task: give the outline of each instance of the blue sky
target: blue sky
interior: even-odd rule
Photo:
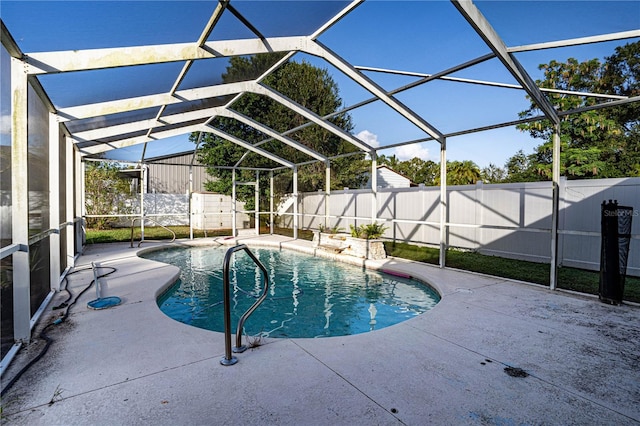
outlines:
[[[117,46],[187,42],[196,40],[217,2],[211,1],[185,2],[152,2],[148,1],[118,2],[39,2],[2,0],[0,14],[23,51],[62,50]],[[323,35],[319,40],[354,65],[427,73],[435,73],[489,52],[488,48],[448,1],[370,1],[363,4]],[[594,35],[640,28],[640,1],[541,1],[478,1],[478,6],[509,46]],[[514,120],[528,105],[523,92],[440,81],[436,81],[397,95],[399,99],[444,133]],[[42,79],[46,89],[59,94],[54,101],[65,98],[64,87],[87,85],[87,89],[78,91],[68,102],[92,100],[137,91],[136,95],[169,89],[181,64],[165,64],[136,71],[132,70],[113,87],[88,87],[98,81],[118,75],[119,70],[84,75],[76,73]],[[497,130],[448,139],[448,160],[472,160],[482,167],[492,163],[500,166],[520,148],[529,154],[540,142],[510,127]],[[292,35],[322,20],[324,9],[338,10],[342,5],[337,2],[292,2],[266,3],[233,2],[268,35]],[[424,133],[384,105],[378,102],[352,112],[356,135],[377,147],[425,137]],[[535,79],[541,77],[536,65],[553,59],[564,61],[571,56],[581,60],[608,57],[622,41],[518,54],[517,58]],[[296,55],[295,60],[305,60],[328,69],[338,83],[345,106],[371,97],[368,93],[322,61],[305,55]],[[513,83],[513,79],[495,59],[453,75],[457,77]],[[395,154],[402,160],[415,156],[438,161],[439,146],[435,141],[381,151],[385,155]],[[410,82],[415,78],[370,72],[365,74],[390,91]],[[247,31],[230,18],[221,21],[212,37],[250,37]],[[181,136],[147,148],[150,155],[161,155],[192,146]],[[299,10],[312,11],[310,20],[292,18]],[[135,160],[140,147],[123,152]],[[6,106],[2,105],[3,123],[6,123]]]

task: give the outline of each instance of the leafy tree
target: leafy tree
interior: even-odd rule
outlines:
[[[386,166],[410,179],[413,183],[422,184],[429,186],[435,185],[435,180],[439,175],[439,164],[430,160],[426,160],[416,157],[409,160],[399,161],[395,155],[387,156],[382,155],[378,157],[378,163]]]
[[[484,183],[498,183],[503,182],[506,176],[505,170],[497,166],[492,163],[488,164],[490,165],[481,170],[481,178]]]
[[[329,75],[327,70],[315,67],[306,62],[299,63],[287,62],[263,80],[264,84],[321,116],[327,115],[337,110],[342,104],[337,85]],[[244,148],[211,134],[204,134],[199,157],[201,163],[209,165],[208,172],[214,179],[206,183],[206,188],[211,191],[230,194],[232,185],[231,177],[232,171],[228,169],[219,169],[214,166],[233,166],[245,156],[240,166],[272,168],[280,165],[255,153],[247,154]],[[246,93],[232,105],[233,109],[281,133],[305,124],[307,119],[265,96]],[[287,135],[300,143],[324,155],[329,156],[357,152],[354,146],[317,125],[310,125]],[[280,53],[242,57],[232,57],[223,78],[225,83],[254,78],[261,74],[282,57]],[[359,187],[366,181],[368,169],[363,168],[364,154],[357,154],[353,156],[331,160],[332,188]],[[216,127],[252,144],[268,140],[267,136],[251,127],[229,118],[218,118],[211,123]],[[312,191],[324,187],[325,177],[325,166],[321,161],[300,168],[298,176],[298,191]],[[294,148],[275,140],[270,140],[259,147],[295,163],[309,161],[310,157]],[[329,119],[333,124],[348,132],[354,129],[349,114],[340,114]],[[239,187],[237,193],[239,199],[245,201],[247,209],[254,208],[253,188]],[[238,180],[255,180],[255,174],[251,171],[238,171]],[[291,182],[292,170],[281,171],[281,181]],[[261,173],[263,181],[260,185],[264,193],[269,186],[266,173]],[[279,189],[284,192],[292,190],[289,184]],[[191,134],[191,141],[197,140],[199,134]]]
[[[131,193],[129,181],[119,176],[121,168],[116,164],[104,162],[88,162],[86,167],[85,178],[85,191],[86,201],[85,203],[87,214],[96,215],[125,214],[129,212],[125,205],[125,197]],[[112,218],[97,217],[99,218],[87,218],[87,227],[97,229],[106,229],[112,220]]]
[[[561,145],[560,174],[572,178],[640,176],[640,104],[634,103],[621,106],[589,111],[564,117],[560,125]],[[536,83],[541,87],[565,90],[633,96],[640,95],[640,41],[616,48],[615,53],[602,63],[596,59],[580,62],[572,58],[565,63],[554,61],[539,66],[544,72],[545,79]],[[527,167],[513,174],[509,167],[523,163],[520,152],[507,162],[507,180],[547,180],[551,178],[553,125],[547,120],[537,122],[518,125],[520,130],[529,132],[531,136],[545,140],[526,160]],[[594,97],[549,93],[548,98],[557,110],[562,111],[595,105],[600,101]],[[529,109],[520,113],[520,117],[530,117],[542,114],[533,103]]]
[[[504,178],[504,182],[527,182],[544,180],[545,178],[542,174],[538,173],[535,167],[534,160],[534,154],[526,155],[523,150],[519,150],[513,156],[509,158],[505,164],[505,171],[506,175]]]
[[[398,170],[400,162],[401,161],[397,158],[395,154],[394,154],[390,156],[383,155],[379,155],[377,160],[379,165],[385,165],[392,169],[393,170]]]
[[[411,181],[417,184],[434,185],[436,179],[439,175],[440,171],[439,163],[429,160],[423,160],[417,157],[415,157],[409,160],[401,162],[398,166],[397,171],[411,179]]]

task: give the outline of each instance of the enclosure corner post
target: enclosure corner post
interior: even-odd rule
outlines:
[[[370,151],[371,161],[371,185],[372,197],[371,218],[371,222],[375,223],[377,219],[377,154],[375,150]]]
[[[259,176],[259,171],[256,171],[255,194],[254,192],[255,202],[255,230],[256,236],[260,235],[260,199]]]
[[[12,253],[13,280],[13,303],[14,337],[16,342],[28,343],[30,339],[30,265],[28,248],[29,244],[29,215],[28,158],[28,84],[27,75],[24,70],[25,64],[19,59],[11,58],[11,89],[12,93],[11,130],[12,134],[11,145],[11,197],[12,243],[24,247],[22,250]]]
[[[446,254],[447,246],[446,242],[447,238],[447,224],[446,222],[448,214],[447,191],[447,173],[446,150],[446,139],[443,138],[441,142],[440,155],[440,229],[439,268],[444,268],[446,263]]]
[[[60,290],[60,276],[61,274],[60,261],[60,214],[60,131],[56,113],[49,113],[49,201],[50,205],[49,214],[49,218],[50,228],[59,232],[53,232],[50,236],[50,289],[56,292]]]
[[[75,265],[75,250],[74,243],[75,239],[74,204],[74,199],[76,195],[74,191],[74,148],[73,143],[69,138],[65,138],[65,156],[66,172],[65,182],[66,188],[65,192],[66,198],[66,216],[64,220],[67,224],[66,241],[66,245],[67,267],[71,267]]]
[[[269,222],[270,220],[270,234],[273,235],[274,231],[274,178],[273,171],[270,171],[270,205]]]
[[[330,160],[326,160],[325,165],[325,207],[324,228],[330,228],[330,217],[329,219],[330,211],[330,204],[329,206],[330,198],[331,176],[331,167]]]
[[[293,171],[293,195],[294,199],[293,210],[293,238],[298,240],[298,170],[297,166],[294,166]]]
[[[236,223],[237,219],[236,198],[236,171],[235,166],[232,170],[232,236],[235,237],[237,236],[237,228]]]
[[[553,290],[557,289],[558,279],[557,273],[558,271],[558,230],[559,208],[559,192],[560,170],[560,125],[556,124],[553,136],[552,180],[552,213],[551,236],[550,281],[550,289]]]

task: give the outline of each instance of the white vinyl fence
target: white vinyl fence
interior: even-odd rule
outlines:
[[[144,216],[153,221],[146,221],[147,226],[158,224],[165,226],[189,225],[189,199],[188,194],[144,193]],[[232,200],[230,196],[212,193],[192,193],[192,212],[193,228],[198,229],[232,229]],[[125,218],[121,218],[117,225],[126,227],[131,226],[131,220],[140,215],[140,196],[126,200],[127,211],[132,212]],[[244,212],[244,202],[237,202],[236,229],[250,228],[250,216]],[[139,221],[135,220],[136,226],[139,225]]]
[[[505,184],[482,184],[447,187],[447,243],[451,247],[473,250],[486,254],[540,262],[549,262],[551,245],[552,182]],[[626,274],[640,276],[640,178],[618,179],[570,180],[562,179],[560,183],[560,202],[558,252],[560,265],[595,270],[600,268],[601,204],[607,200],[617,200],[619,204],[633,207],[632,237]],[[379,189],[376,198],[376,220],[389,226],[383,237],[397,241],[439,246],[440,206],[439,201],[440,187],[421,187]],[[370,190],[332,191],[328,199],[328,217],[325,216],[327,198],[323,192],[298,194],[298,206],[301,229],[316,229],[321,225],[328,227],[337,226],[348,232],[349,226],[371,222],[374,196]],[[292,226],[292,208],[281,216],[281,226]]]

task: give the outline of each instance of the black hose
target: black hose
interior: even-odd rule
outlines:
[[[95,279],[90,282],[88,286],[81,291],[70,304],[67,303],[71,300],[73,296],[72,292],[68,288],[67,276],[92,268],[84,268],[68,273],[63,280],[66,284],[64,289],[69,295],[67,299],[59,305],[52,308],[54,310],[67,308],[63,315],[44,327],[38,337],[46,342],[45,345],[38,355],[27,364],[10,380],[0,393],[0,397],[4,396],[7,391],[14,385],[25,372],[39,361],[47,352],[54,340],[46,335],[45,331],[51,326],[60,324],[66,320],[69,314],[71,308],[84,293],[90,289],[95,282]],[[100,269],[111,269],[111,271],[105,274],[100,275],[96,278],[103,278],[117,271],[117,268],[99,266]]]

